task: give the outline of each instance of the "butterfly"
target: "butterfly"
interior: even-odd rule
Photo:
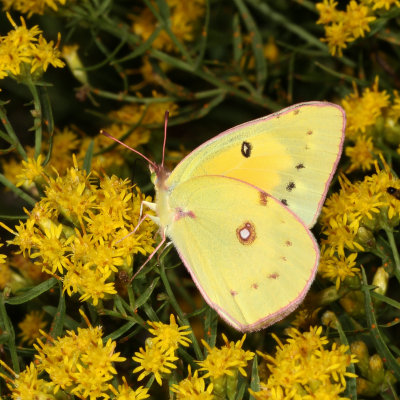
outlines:
[[[229,324],[238,330],[244,332],[262,329],[284,318],[302,302],[315,277],[319,260],[319,247],[310,230],[319,214],[342,151],[346,119],[344,111],[340,106],[326,102],[309,102],[291,106],[273,114],[234,127],[218,135],[197,148],[181,161],[170,174],[162,165],[157,165],[148,160],[155,175],[156,203],[143,203],[156,212],[158,217],[149,216],[161,227],[162,240],[153,253],[157,251],[167,238],[174,244],[180,257],[206,302]]]

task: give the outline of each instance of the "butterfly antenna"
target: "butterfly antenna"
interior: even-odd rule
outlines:
[[[162,161],[161,166],[164,167],[165,152],[166,142],[167,132],[167,128],[169,113],[170,112],[166,111],[165,114],[164,132],[164,139],[163,146]]]
[[[105,131],[104,130],[100,130],[100,133],[127,148],[133,152],[137,154],[143,158],[152,166],[154,170],[157,170],[157,167],[155,163],[153,162],[143,154],[137,150],[134,149],[129,146],[111,135]]]

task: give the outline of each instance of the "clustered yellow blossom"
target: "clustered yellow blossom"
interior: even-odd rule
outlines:
[[[27,314],[23,320],[18,325],[21,331],[18,336],[21,337],[21,342],[31,345],[33,344],[33,342],[41,336],[40,331],[46,327],[47,323],[44,319],[44,312],[35,310]]]
[[[157,322],[147,321],[150,326],[149,331],[153,336],[146,340],[145,348],[140,348],[139,352],[135,352],[133,360],[141,364],[133,370],[133,373],[141,372],[138,378],[138,382],[150,374],[154,376],[158,384],[162,385],[162,377],[170,374],[172,370],[176,368],[175,362],[177,361],[176,352],[180,345],[187,347],[192,341],[185,336],[192,334],[188,326],[183,326],[179,327],[176,322],[174,315],[171,314],[169,324],[165,324],[161,322]]]
[[[200,365],[200,371],[207,371],[203,378],[210,378],[213,388],[213,392],[217,397],[224,398],[228,395],[228,398],[237,391],[238,379],[238,374],[247,376],[245,369],[249,361],[254,358],[254,352],[244,350],[241,348],[247,335],[243,335],[242,339],[236,342],[230,342],[226,336],[222,334],[225,345],[220,348],[215,347],[211,348],[208,343],[202,340],[203,345],[207,348],[208,354],[205,360],[196,362]]]
[[[326,37],[320,40],[328,43],[331,54],[341,56],[348,43],[353,41],[360,37],[364,37],[366,32],[370,31],[370,23],[376,19],[372,12],[372,8],[367,5],[365,1],[359,2],[355,0],[351,0],[348,4],[345,11],[336,9],[338,2],[334,0],[324,0],[315,6],[320,14],[317,24],[324,24]]]
[[[400,201],[397,195],[391,194],[389,188],[395,191],[400,188],[400,183],[392,174],[388,165],[383,161],[384,169],[380,168],[375,160],[376,173],[371,176],[367,176],[361,181],[351,182],[344,176],[339,177],[341,188],[338,193],[334,193],[327,199],[322,211],[320,220],[322,231],[326,238],[322,240],[322,251],[319,272],[322,276],[335,282],[337,288],[348,277],[354,276],[359,270],[355,263],[357,253],[376,249],[374,233],[382,229],[391,229],[400,223]]]
[[[193,375],[189,364],[188,369],[188,377],[179,382],[179,384],[172,384],[171,391],[175,393],[177,400],[214,400],[213,389],[213,385],[212,383],[207,386],[204,378],[198,376],[199,370],[196,370]]]
[[[258,400],[304,398],[339,400],[346,387],[345,377],[357,377],[352,373],[347,371],[348,366],[357,361],[356,357],[349,353],[349,346],[333,344],[329,351],[326,347],[328,341],[326,337],[321,335],[323,327],[311,327],[309,332],[300,333],[296,328],[289,329],[288,334],[290,338],[284,345],[274,333],[273,336],[277,342],[276,354],[272,356],[258,352],[260,356],[264,358],[270,373],[266,381],[260,383],[261,390],[257,392],[251,391],[252,395]]]
[[[39,371],[46,371],[50,379],[50,383],[54,390],[55,394],[59,389],[83,398],[87,397],[90,393],[90,398],[103,397],[103,393],[108,391],[108,382],[112,380],[114,376],[117,372],[112,363],[125,361],[126,359],[115,352],[116,343],[110,339],[105,343],[103,343],[102,336],[102,328],[90,326],[84,329],[78,328],[77,334],[73,331],[68,331],[64,337],[55,339],[41,331],[46,336],[47,342],[43,343],[39,338],[34,346],[38,353],[36,356],[36,366]]]
[[[44,195],[28,214],[29,218],[15,227],[15,237],[10,243],[20,247],[17,252],[32,259],[44,271],[50,274],[61,276],[64,289],[68,294],[79,293],[81,301],[90,300],[95,305],[106,296],[116,293],[114,282],[116,274],[123,270],[130,275],[132,271],[133,259],[136,254],[148,255],[153,251],[156,226],[148,219],[144,220],[134,235],[129,235],[137,225],[142,201],[152,199],[143,195],[137,187],[133,187],[130,181],[107,175],[89,176],[84,171],[79,169],[74,157],[74,167],[68,169],[64,175],[49,176],[40,168],[36,169],[37,177],[31,175],[33,163],[28,162],[20,177],[20,185],[27,180],[44,182],[42,188]]]
[[[346,131],[346,138],[348,141],[344,151],[347,157],[349,157],[350,164],[346,171],[348,173],[358,170],[367,171],[373,167],[375,161],[382,152],[379,147],[384,143],[391,145],[400,146],[400,126],[397,124],[400,117],[400,99],[398,93],[394,91],[392,100],[385,90],[380,91],[378,87],[379,83],[377,76],[371,88],[368,87],[363,90],[362,94],[359,93],[357,86],[353,84],[354,90],[342,100],[342,105],[346,113],[347,122]]]
[[[43,15],[48,9],[52,9],[54,11],[58,11],[58,5],[65,5],[66,0],[2,0],[3,5],[4,9],[8,10],[12,8],[15,10],[28,15],[29,17],[35,14]]]
[[[28,29],[23,18],[21,16],[21,26],[18,26],[7,13],[8,18],[14,29],[9,32],[6,36],[0,36],[0,80],[8,76],[21,80],[28,77],[34,80],[39,79],[47,69],[49,65],[56,67],[63,67],[64,63],[61,59],[61,55],[58,49],[58,43],[54,46],[53,41],[47,42],[38,26],[33,27]],[[60,35],[57,40],[60,41]]]
[[[384,9],[389,10],[392,6],[400,7],[400,0],[351,0],[347,5],[346,10],[337,10],[338,1],[332,0],[324,0],[316,4],[316,8],[319,13],[319,19],[316,23],[324,25],[325,35],[321,40],[328,43],[331,54],[341,56],[343,55],[343,50],[347,48],[348,43],[354,42],[357,39],[366,35],[364,34],[371,30],[370,25],[376,18],[376,10]]]
[[[73,128],[65,127],[62,131],[56,128],[52,140],[52,155],[49,162],[43,167],[44,156],[34,160],[34,148],[26,145],[27,160],[20,162],[13,158],[0,160],[6,178],[15,185],[19,180],[21,185],[28,190],[33,188],[33,177],[36,183],[43,184],[45,183],[41,177],[43,171],[49,176],[56,177],[55,170],[60,174],[65,174],[69,166],[72,153],[76,153],[81,167],[91,141],[95,142],[93,152],[98,155],[92,159],[91,169],[98,172],[110,169],[121,168],[126,164],[125,149],[119,146],[113,150],[102,153],[114,143],[110,139],[100,134],[93,138],[85,136],[81,138]],[[148,106],[137,104],[130,104],[110,113],[109,119],[116,121],[103,129],[111,135],[122,140],[131,147],[135,148],[149,141],[151,132],[149,125],[163,125],[165,110],[175,113],[178,108],[176,104],[167,102],[156,102]],[[43,153],[49,152],[49,146],[47,142],[43,144]],[[154,97],[158,97],[157,93],[153,93]],[[182,153],[180,158],[186,154]]]
[[[197,0],[185,2],[178,0],[167,0],[166,2],[170,10],[170,20],[165,22],[178,41],[183,42],[191,42],[194,38],[195,30],[198,26],[199,19],[204,15],[205,9],[205,0]],[[132,16],[133,21],[132,30],[135,34],[141,37],[143,41],[148,40],[153,33],[161,26],[161,22],[157,19],[155,13],[159,14],[156,4],[152,2],[154,9],[154,13],[147,7],[141,11]],[[169,52],[175,51],[177,48],[169,33],[165,29],[161,29],[157,36],[152,43],[152,47]]]
[[[13,375],[13,379],[6,375],[0,372],[0,376],[5,380],[10,391],[13,399],[37,399],[56,400],[56,397],[53,393],[53,389],[49,382],[43,379],[37,378],[40,372],[32,361],[21,373],[17,374],[13,371],[0,359],[0,364]]]

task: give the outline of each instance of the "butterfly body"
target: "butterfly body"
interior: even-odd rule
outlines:
[[[342,150],[345,120],[344,112],[340,107],[329,103],[311,102],[290,107],[275,114],[235,127],[213,138],[192,152],[169,175],[161,165],[156,168],[156,203],[150,207],[157,211],[156,221],[160,224],[163,234],[171,240],[205,300],[227,322],[240,331],[251,331],[263,328],[285,317],[300,304],[314,279],[319,259],[318,245],[309,229],[317,218]]]

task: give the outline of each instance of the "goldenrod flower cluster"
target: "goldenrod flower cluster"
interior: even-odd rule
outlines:
[[[324,0],[316,4],[320,17],[317,23],[324,25],[325,31],[325,38],[320,39],[328,44],[331,54],[341,56],[343,55],[343,50],[347,48],[348,43],[350,43],[361,37],[364,37],[371,29],[370,24],[376,20],[376,11],[383,9],[388,10],[394,6],[400,7],[400,2],[397,0],[383,0],[379,1],[371,0],[351,0],[347,5],[346,10],[341,10],[337,8],[338,2],[334,0]]]
[[[23,18],[21,16],[21,26],[17,26],[9,14],[7,14],[8,18],[14,29],[5,36],[0,36],[0,80],[8,76],[21,80],[26,79],[29,75],[34,80],[39,79],[47,69],[49,65],[60,68],[65,65],[61,58],[61,54],[58,48],[58,42],[55,46],[53,41],[48,42],[42,35],[42,32],[37,25],[28,29]],[[60,35],[57,41],[60,42]]]
[[[95,306],[99,300],[116,293],[114,281],[117,274],[121,271],[131,274],[135,254],[147,255],[153,251],[155,227],[151,221],[145,219],[134,235],[130,235],[139,221],[141,201],[150,198],[143,195],[138,188],[134,188],[129,181],[107,176],[89,177],[84,171],[79,169],[74,157],[74,167],[68,169],[64,176],[51,177],[45,173],[41,164],[43,158],[39,156],[37,160],[28,159],[21,175],[19,184],[34,182],[42,184],[45,195],[34,207],[25,223],[20,222],[15,228],[15,237],[10,243],[19,246],[18,252],[34,260],[45,272],[62,277],[64,290],[70,295],[80,293],[82,301],[91,300]]]

